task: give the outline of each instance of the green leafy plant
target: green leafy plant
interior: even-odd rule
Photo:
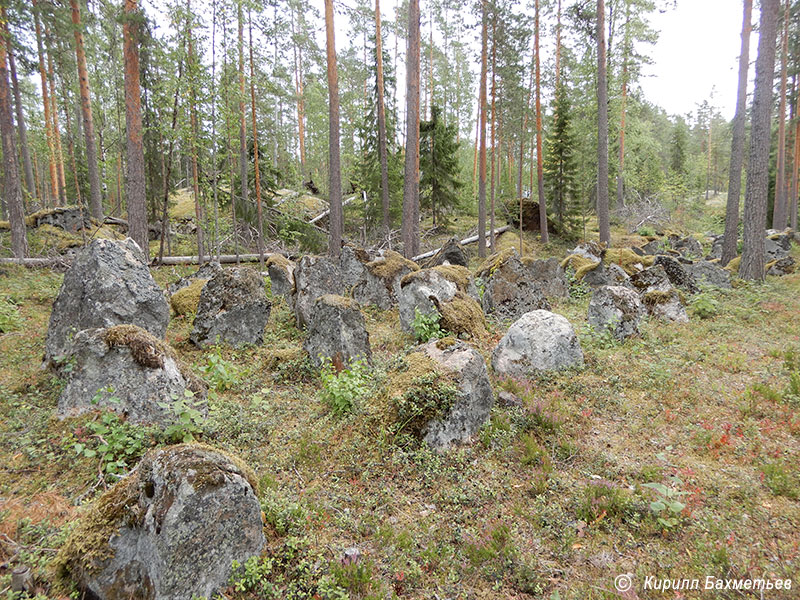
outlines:
[[[325,362],[320,372],[322,386],[321,393],[322,399],[334,413],[340,416],[353,412],[359,399],[364,396],[368,389],[370,380],[368,366],[363,360],[354,361],[346,368],[337,372],[330,361]]]
[[[774,495],[784,497],[795,500],[800,498],[800,478],[783,462],[771,462],[763,465],[761,469],[764,477],[764,483]]]
[[[0,334],[20,329],[22,325],[22,320],[17,305],[8,298],[2,297],[4,298],[0,298]]]
[[[129,424],[121,419],[118,415],[109,411],[101,413],[99,419],[88,423],[85,430],[75,431],[79,441],[73,443],[73,448],[76,454],[89,458],[99,458],[102,473],[115,476],[119,476],[131,468],[148,448],[153,445],[153,430]]]
[[[719,312],[719,302],[708,291],[704,291],[695,295],[691,302],[691,309],[694,315],[702,319],[707,319],[716,316]]]
[[[565,270],[565,275],[567,280],[569,295],[572,300],[581,300],[591,295],[592,291],[591,287],[581,279],[577,279],[575,269],[568,265]]]
[[[415,307],[415,315],[412,321],[411,326],[417,341],[421,343],[425,343],[432,339],[440,339],[447,336],[447,332],[442,329],[439,323],[440,316],[436,313],[428,315],[421,312]]]
[[[221,352],[221,348],[219,345],[214,347],[214,351],[206,356],[206,364],[200,367],[200,369],[209,385],[215,390],[219,392],[225,391],[235,387],[238,383],[240,378],[237,366],[233,363],[223,358]]]
[[[430,421],[448,413],[458,395],[458,390],[454,384],[436,372],[430,372],[413,379],[410,388],[401,396],[394,400],[397,420],[397,426],[396,433],[405,432],[415,435],[419,435],[423,427]]]
[[[646,225],[641,227],[637,230],[637,234],[644,237],[652,237],[656,235],[655,229],[652,226]]]
[[[655,491],[656,499],[650,502],[649,506],[651,512],[659,524],[668,530],[675,528],[680,522],[680,515],[686,505],[678,500],[678,499],[688,494],[688,492],[676,490],[661,483],[654,482],[644,484],[641,486]]]
[[[197,407],[199,403],[194,401],[194,393],[185,389],[184,396],[180,397],[176,394],[172,394],[173,403],[159,403],[160,407],[171,412],[175,418],[174,422],[166,427],[163,434],[166,441],[174,443],[186,443],[194,441],[196,435],[201,434],[203,430],[204,416]]]

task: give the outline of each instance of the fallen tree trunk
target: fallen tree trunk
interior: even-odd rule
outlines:
[[[160,263],[156,259],[151,263],[153,266],[170,265],[177,265],[198,264],[198,256],[165,256]],[[238,262],[259,262],[260,258],[260,254],[240,254],[238,257]],[[220,255],[218,262],[221,264],[229,264],[237,262],[237,255]],[[272,254],[265,252],[264,256],[266,261]]]
[[[69,265],[72,259],[67,257],[58,257],[56,258],[24,258],[20,259],[16,258],[0,258],[0,265],[13,265],[15,264],[33,268],[34,267],[42,267],[65,266]]]
[[[330,209],[328,209],[316,216],[311,219],[308,223],[313,225],[320,220],[328,216],[330,212]],[[342,203],[342,207],[348,205],[356,196],[352,196],[347,199]]]
[[[416,262],[417,261],[434,256],[441,248],[427,252],[413,257],[412,260]],[[464,239],[459,242],[461,245],[465,245],[477,242],[479,235],[475,235]],[[494,230],[494,235],[497,236],[512,228],[509,224],[505,226],[501,227]],[[486,236],[490,236],[490,232],[487,232]]]

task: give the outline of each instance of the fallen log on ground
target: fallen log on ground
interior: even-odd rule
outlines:
[[[411,259],[416,262],[420,260],[434,256],[441,248],[436,249],[416,256]],[[460,241],[459,244],[464,245],[477,242],[479,236],[476,234]],[[494,235],[496,236],[511,229],[510,224],[505,226],[501,227],[494,230]],[[490,237],[491,233],[487,231],[485,235],[487,239]]]

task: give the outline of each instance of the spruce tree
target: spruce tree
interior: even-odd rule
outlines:
[[[434,225],[441,224],[445,211],[457,206],[459,199],[458,193],[463,184],[459,179],[460,168],[457,153],[459,145],[457,141],[457,127],[454,123],[447,125],[441,117],[441,109],[433,104],[431,112],[431,120],[420,122],[420,199],[421,207],[432,211]]]
[[[578,208],[574,202],[577,195],[577,165],[575,159],[575,141],[572,130],[572,120],[571,107],[566,86],[561,82],[556,90],[554,108],[555,112],[550,134],[547,139],[545,155],[544,171],[546,191],[552,200],[552,205],[561,231],[572,229],[575,224],[573,220],[577,213]]]

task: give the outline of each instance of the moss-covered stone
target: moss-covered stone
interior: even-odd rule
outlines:
[[[366,263],[365,265],[368,271],[373,275],[384,280],[389,280],[393,279],[405,270],[418,271],[420,268],[418,264],[391,250],[386,250],[381,258]]]
[[[678,296],[677,295],[674,290],[666,291],[652,290],[644,294],[643,299],[643,303],[648,306],[652,306],[669,303]]]
[[[608,263],[614,263],[620,266],[629,276],[639,271],[636,267],[637,264],[646,268],[654,264],[655,257],[651,255],[642,256],[638,255],[628,248],[610,248],[605,252],[604,261]]]
[[[268,258],[265,264],[268,269],[272,265],[284,268],[289,268],[292,264],[290,260],[284,256],[278,253],[272,253]]]
[[[170,298],[170,306],[177,315],[181,315],[196,314],[202,290],[209,279],[194,279],[191,284],[176,291]]]
[[[738,274],[739,267],[741,262],[741,256],[737,256],[729,261],[729,263],[723,268],[733,274]]]
[[[465,267],[454,265],[441,265],[428,269],[421,269],[412,273],[407,274],[401,281],[401,286],[403,287],[424,276],[427,271],[433,271],[437,273],[447,280],[455,284],[458,290],[466,292],[469,287],[471,276],[470,271]]]
[[[480,277],[486,280],[504,263],[512,257],[518,255],[516,248],[510,247],[495,253],[491,255],[479,265],[475,272],[476,277]]]
[[[596,262],[577,254],[572,254],[565,258],[561,263],[561,267],[565,269],[569,267],[574,270],[574,276],[576,280],[580,280],[589,272],[597,268],[601,264],[601,260]]]
[[[440,327],[457,335],[465,334],[473,338],[484,338],[487,334],[485,316],[479,304],[467,294],[459,290],[450,301],[443,302],[433,301],[441,316],[440,321]]]

